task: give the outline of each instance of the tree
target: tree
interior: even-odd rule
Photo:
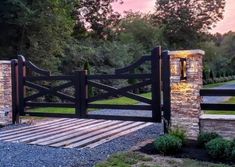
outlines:
[[[152,18],[156,25],[161,25],[165,27],[164,31],[164,35],[167,39],[171,48],[195,48],[196,42],[200,40],[203,36],[207,34],[207,31],[211,29],[215,24],[217,22],[223,18],[223,14],[225,5],[225,0],[199,0],[201,1],[195,0],[156,0],[156,4],[155,11]]]
[[[151,15],[145,14],[147,15],[144,15],[140,13],[126,12],[126,14],[124,18],[120,21],[119,28],[118,26],[119,32],[118,39],[124,43],[124,44],[133,43],[137,43],[142,45],[145,51],[149,52],[152,48],[158,46],[156,45],[161,45],[165,46],[165,40],[163,36],[163,29],[158,26],[153,25],[151,21]]]
[[[57,68],[60,63],[60,58],[63,54],[64,48],[68,39],[71,37],[75,23],[75,19],[73,17],[73,12],[75,11],[75,7],[78,3],[78,0],[48,0],[42,1],[20,0],[3,0],[0,4],[0,14],[1,18],[0,21],[1,26],[0,35],[0,57],[3,58],[7,57],[8,58],[15,58],[17,54],[22,54],[29,58],[34,62],[42,66],[50,69],[57,70]],[[7,55],[11,55],[10,57]]]
[[[78,6],[77,7],[76,18],[77,16],[77,24],[76,24],[74,36],[78,38],[78,39],[89,36],[90,35],[95,38],[102,39],[108,39],[112,38],[114,29],[117,24],[118,24],[120,16],[120,14],[114,11],[111,4],[114,2],[122,2],[119,0],[80,0],[80,2]]]

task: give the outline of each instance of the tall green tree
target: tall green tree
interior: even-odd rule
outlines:
[[[119,0],[80,0],[80,2],[77,8],[76,17],[77,15],[77,24],[76,26],[74,35],[79,39],[89,36],[100,39],[109,39],[113,37],[115,31],[114,30],[119,21],[120,17],[120,14],[114,11],[112,5],[113,2],[118,2],[123,3]]]
[[[22,54],[30,58],[34,62],[50,69],[56,70],[60,62],[60,58],[63,54],[64,47],[71,36],[75,22],[75,18],[73,17],[73,13],[76,8],[75,8],[78,4],[78,0],[46,0],[42,1],[26,0],[2,0],[0,4],[0,17],[1,15],[0,24],[1,24],[0,31],[0,58],[6,58],[4,57],[10,58],[14,57],[18,54]]]
[[[167,0],[156,0],[155,11],[153,17],[153,21],[158,25],[162,25],[165,27],[164,31],[164,35],[169,43],[168,45],[172,48],[194,48],[196,44],[202,37],[206,35],[207,31],[211,29],[215,24],[217,22],[223,18],[223,14],[225,5],[225,0]]]

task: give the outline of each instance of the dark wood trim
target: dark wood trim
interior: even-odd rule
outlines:
[[[24,84],[24,79],[26,75],[25,60],[25,59],[22,55],[18,56],[18,92],[19,104],[18,111],[19,109],[19,114],[22,115],[24,114],[24,95],[25,91]]]
[[[50,71],[45,70],[38,67],[30,61],[26,61],[26,66],[31,70],[34,72],[35,72],[42,75],[49,76],[50,76]]]
[[[76,118],[78,117],[74,114],[67,114],[53,113],[46,113],[32,112],[25,112],[25,115],[29,116],[44,117],[48,117],[63,118]]]
[[[11,60],[11,77],[12,83],[11,81],[12,85],[12,123],[14,124],[19,123],[19,117],[18,104],[19,106],[18,97],[18,86],[17,82],[18,78],[17,66],[18,62],[15,58],[14,60]]]
[[[116,109],[131,110],[150,110],[152,109],[150,105],[119,105],[103,104],[88,104],[88,108],[103,109]]]
[[[75,103],[60,103],[46,102],[25,102],[25,106],[32,107],[62,107],[69,108],[73,108],[75,107]]]
[[[153,120],[155,120],[157,122],[161,122],[162,118],[161,117],[162,113],[161,102],[161,65],[160,61],[161,57],[161,47],[157,47],[152,50],[151,61],[151,65],[152,83],[152,114]]]
[[[235,96],[235,90],[233,89],[201,89],[200,91],[200,95],[203,96]]]
[[[151,61],[151,56],[149,55],[145,55],[147,56],[142,56],[140,59],[128,66],[120,69],[117,69],[115,72],[115,74],[118,74],[127,73],[136,68],[140,66],[146,62],[147,61]]]
[[[95,80],[110,79],[149,79],[151,78],[151,74],[115,74],[117,75],[113,74],[115,75],[88,75],[87,78],[89,80]]]
[[[163,108],[164,126],[164,132],[167,133],[168,133],[168,130],[171,124],[171,95],[170,78],[170,54],[169,56],[168,51],[164,51],[162,54],[162,62],[163,66],[162,69],[162,73],[163,91]]]
[[[228,111],[235,111],[235,104],[216,104],[202,103],[201,105],[201,109],[204,110],[213,110]]]
[[[64,81],[65,80],[69,80],[73,81],[74,80],[74,76],[72,75],[63,75],[59,76],[29,76],[24,79],[27,81],[31,81],[29,82],[36,81],[55,81],[60,80]]]

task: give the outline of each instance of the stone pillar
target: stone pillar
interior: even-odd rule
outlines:
[[[202,72],[203,69],[202,58],[205,52],[201,50],[186,50],[184,51],[175,51],[169,52],[170,56],[171,78],[170,77],[171,83],[171,126],[174,130],[174,128],[179,128],[185,130],[188,138],[191,139],[196,139],[199,133],[199,120],[201,113],[200,104],[202,100],[199,93],[203,85]]]
[[[11,62],[9,61],[0,61],[0,125],[4,125],[12,123],[12,93],[11,76]]]

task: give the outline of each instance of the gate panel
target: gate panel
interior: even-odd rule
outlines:
[[[12,60],[13,90],[14,93],[13,98],[13,122],[17,121],[18,116],[22,116],[27,115],[31,116],[52,117],[66,117],[89,118],[102,119],[121,120],[142,121],[161,122],[163,113],[164,118],[169,122],[170,118],[170,76],[169,57],[168,52],[161,52],[161,48],[159,47],[153,49],[151,55],[146,55],[142,57],[134,63],[124,68],[115,70],[115,74],[109,75],[88,75],[86,71],[75,71],[73,75],[68,75],[52,76],[49,71],[45,70],[39,68],[31,62],[27,60],[22,56],[18,56],[18,66],[16,60]],[[151,111],[152,117],[130,116],[100,115],[93,115],[87,112],[89,108],[96,109],[105,109],[136,110],[147,110]],[[74,114],[30,112],[24,110],[26,109],[35,107],[61,107],[74,108]],[[108,104],[103,104],[99,101],[106,98],[115,97],[119,97],[122,96],[134,100],[140,103],[136,105]],[[103,81],[112,80],[129,80],[131,79],[139,80],[139,82],[119,88],[107,84]],[[152,99],[149,99],[140,95],[134,91],[132,91],[147,86],[151,86],[151,91]],[[133,70],[148,62],[151,64],[150,72],[133,74]],[[102,91],[94,97],[88,97],[88,86]],[[58,98],[59,100],[55,102],[49,102],[45,99],[45,95],[49,95]],[[73,86],[72,95],[63,90],[70,88],[71,90]],[[26,90],[30,89],[34,90],[29,95]],[[162,94],[163,94],[163,102],[161,99]],[[42,98],[41,102],[37,98]],[[161,85],[163,85],[163,93],[162,90]],[[53,83],[57,83],[54,86]],[[100,103],[94,103],[98,101]]]

